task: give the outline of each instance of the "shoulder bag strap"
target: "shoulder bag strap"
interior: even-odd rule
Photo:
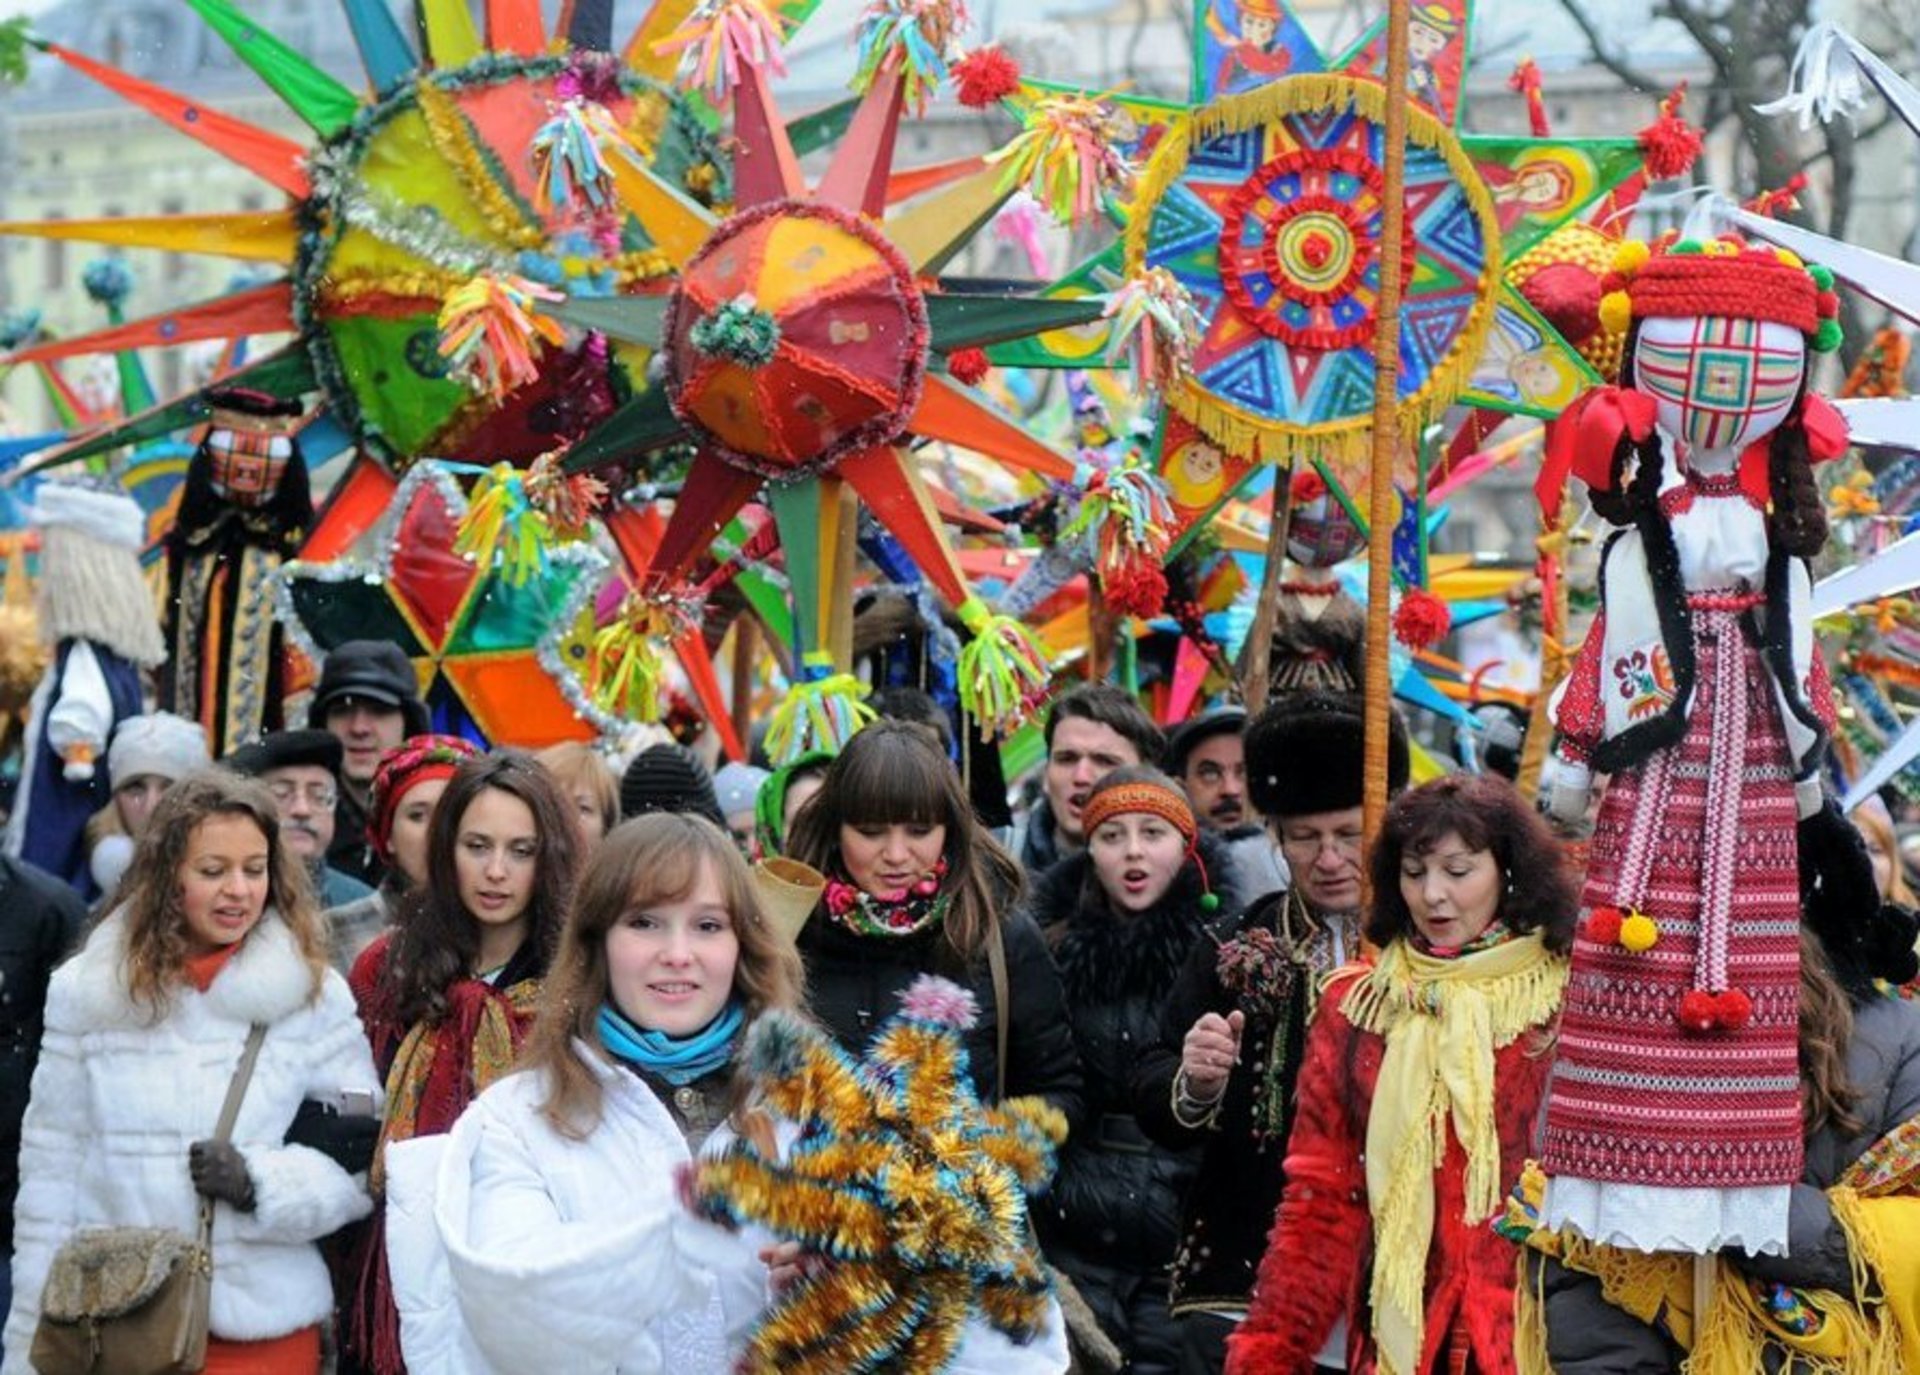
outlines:
[[[987,948],[987,955],[995,1002],[996,1044],[996,1103],[1005,1102],[1010,1018],[1009,986],[1003,930],[1000,924],[995,922]]]
[[[229,1085],[212,1139],[221,1142],[229,1141],[268,1030],[264,1023],[251,1024],[243,1052]],[[203,1197],[200,1202],[199,1225],[199,1242],[202,1250],[210,1254],[213,1209],[211,1200]]]

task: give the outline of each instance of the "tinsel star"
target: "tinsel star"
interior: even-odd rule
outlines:
[[[749,1375],[933,1375],[950,1363],[972,1312],[1021,1343],[1037,1336],[1047,1313],[1048,1283],[1030,1244],[1025,1196],[1049,1180],[1066,1121],[1040,1099],[1018,1099],[987,1109],[971,1089],[964,1035],[979,1011],[972,995],[946,980],[923,975],[902,997],[902,1011],[884,1026],[863,1059],[856,1059],[799,1015],[774,1012],[757,1021],[747,1040],[743,1061],[769,1111],[798,1126],[798,1137],[784,1154],[769,1152],[745,1137],[692,1171],[695,1208],[723,1224],[757,1223],[829,1260],[795,1283],[764,1317],[738,1367]]]

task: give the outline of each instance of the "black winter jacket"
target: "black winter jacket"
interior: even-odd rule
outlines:
[[[1293,963],[1293,978],[1270,998],[1244,998],[1224,985],[1219,974],[1219,947],[1258,927],[1273,932],[1283,916],[1289,895],[1284,890],[1261,899],[1242,913],[1216,919],[1190,953],[1165,1006],[1156,1042],[1138,1061],[1132,1080],[1135,1110],[1147,1135],[1169,1147],[1202,1147],[1199,1173],[1184,1201],[1181,1239],[1172,1274],[1172,1310],[1245,1310],[1285,1184],[1284,1161],[1315,976],[1303,960]],[[1245,1015],[1240,1054],[1212,1122],[1196,1128],[1183,1124],[1173,1113],[1173,1089],[1187,1032],[1205,1012],[1225,1016],[1237,1009]]]
[[[1158,1039],[1163,1006],[1191,950],[1206,939],[1199,878],[1190,864],[1157,908],[1132,918],[1114,914],[1094,880],[1089,856],[1084,851],[1062,860],[1036,884],[1033,907],[1060,966],[1070,1020],[1086,1078],[1086,1126],[1067,1141],[1052,1188],[1035,1210],[1042,1244],[1071,1275],[1069,1252],[1145,1275],[1165,1270],[1179,1242],[1181,1203],[1199,1164],[1198,1149],[1173,1150],[1149,1140],[1134,1113],[1132,1078],[1137,1059]],[[1210,874],[1226,873],[1218,844],[1205,836],[1202,854]],[[1231,911],[1232,893],[1220,892],[1221,905]]]
[[[1789,1221],[1789,1254],[1784,1257],[1737,1257],[1740,1268],[1757,1279],[1848,1294],[1853,1284],[1846,1236],[1831,1212],[1826,1192],[1867,1149],[1891,1130],[1920,1116],[1920,1003],[1885,997],[1855,1007],[1855,1028],[1846,1056],[1849,1077],[1863,1096],[1854,1111],[1866,1128],[1848,1138],[1829,1128],[1809,1138],[1802,1181],[1793,1187]],[[1544,1283],[1549,1358],[1556,1375],[1666,1375],[1680,1370],[1684,1354],[1665,1334],[1604,1301],[1599,1280],[1533,1255],[1528,1258]]]
[[[984,956],[963,972],[951,968],[952,952],[939,928],[902,938],[861,937],[836,924],[818,908],[799,937],[811,1013],[845,1048],[863,1053],[878,1027],[900,1009],[900,995],[922,973],[936,973],[966,984],[979,1000],[979,1017],[967,1040],[972,1080],[983,1101],[993,1102],[997,1077],[996,1003],[989,964]],[[1030,917],[1018,912],[1003,921],[1002,929],[1010,997],[1009,1058],[1005,1079],[1007,1097],[1041,1096],[1063,1112],[1076,1129],[1083,1112],[1081,1070],[1064,1010],[1059,976],[1039,931]]]
[[[6,1207],[0,1221],[0,1244],[11,1254],[21,1125],[41,1044],[47,986],[52,971],[74,949],[87,918],[86,906],[71,888],[21,860],[0,855],[0,1189]]]

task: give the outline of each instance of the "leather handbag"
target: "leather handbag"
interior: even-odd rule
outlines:
[[[191,1238],[171,1228],[91,1227],[75,1234],[55,1252],[41,1297],[40,1314],[30,1353],[31,1366],[41,1375],[196,1375],[208,1358],[213,1200],[200,1198],[198,1234]],[[255,1023],[231,1080],[213,1139],[228,1141],[267,1030]]]

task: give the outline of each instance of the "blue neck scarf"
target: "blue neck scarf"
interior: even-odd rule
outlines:
[[[614,1056],[677,1087],[688,1084],[725,1066],[731,1057],[732,1045],[744,1021],[744,1010],[738,999],[730,1001],[724,1010],[704,1029],[684,1039],[640,1028],[609,1003],[602,1004],[596,1027],[603,1047]]]

